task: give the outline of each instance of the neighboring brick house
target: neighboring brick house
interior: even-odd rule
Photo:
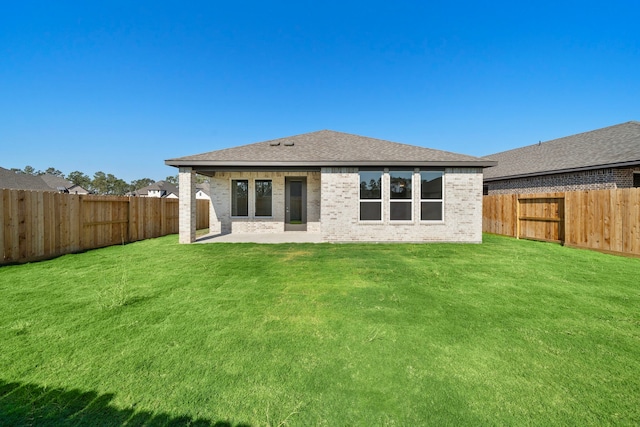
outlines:
[[[640,187],[640,122],[631,121],[621,124],[490,155],[485,157],[498,162],[497,166],[485,169],[483,194],[518,194],[618,188]]]
[[[210,177],[210,233],[261,233],[299,231],[320,234],[322,242],[426,242],[439,241],[480,243],[482,238],[482,172],[484,167],[495,165],[491,160],[332,131],[325,130],[168,160],[164,163],[179,168],[180,212],[180,242],[189,243],[195,241],[195,173]]]

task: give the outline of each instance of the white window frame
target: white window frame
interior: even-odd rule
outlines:
[[[388,175],[388,179],[386,181],[389,191],[389,222],[393,224],[408,223],[414,223],[414,201],[415,197],[414,188],[414,176],[415,174],[413,170],[389,170],[386,174]],[[390,197],[393,192],[391,188],[391,176],[395,173],[401,174],[406,174],[410,175],[411,191],[411,197],[407,199],[394,199]],[[411,205],[409,211],[410,213],[410,219],[391,219],[391,206],[395,203],[403,203]]]
[[[445,171],[439,170],[421,170],[419,173],[419,191],[418,196],[420,201],[419,210],[419,218],[421,223],[443,223],[445,216],[445,185],[446,175]],[[441,173],[441,199],[422,199],[422,173]],[[441,219],[432,219],[422,220],[422,203],[441,203]]]
[[[386,174],[384,170],[359,170],[357,174],[358,178],[358,221],[362,223],[374,223],[378,224],[383,222],[384,218],[384,206],[385,190],[384,192],[385,184],[385,174]],[[361,182],[360,173],[380,173],[380,199],[363,199],[361,196],[360,184]],[[362,215],[361,207],[361,203],[378,203],[380,207],[380,220],[361,219]]]
[[[251,207],[250,193],[251,191],[250,180],[246,179],[230,179],[230,203],[229,207],[230,209],[229,213],[231,218],[245,219],[250,217]],[[235,188],[234,183],[234,182],[243,181],[247,183],[247,215],[233,215],[233,204],[234,194]]]
[[[273,183],[273,179],[269,178],[255,178],[253,184],[253,189],[252,193],[253,193],[254,218],[264,219],[273,218],[273,200],[274,198],[273,193],[274,187]],[[266,181],[270,182],[271,186],[271,204],[270,208],[271,214],[269,215],[258,215],[256,211],[257,209],[257,182],[259,181],[263,182]]]

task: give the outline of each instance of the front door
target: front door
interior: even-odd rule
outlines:
[[[285,231],[306,231],[306,177],[285,177]]]

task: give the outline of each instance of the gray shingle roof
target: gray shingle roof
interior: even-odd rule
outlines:
[[[490,160],[471,156],[387,141],[378,139],[327,130],[304,134],[225,149],[189,156],[166,160],[166,164],[172,166],[216,166],[220,167],[269,166],[357,166],[363,165],[388,166],[406,165],[417,166],[465,166],[482,167],[494,165]]]
[[[559,173],[608,167],[640,164],[640,122],[632,121],[620,124],[532,145],[486,156],[488,158],[498,161],[498,165],[484,170],[484,177],[485,181],[555,173]]]
[[[0,188],[7,189],[29,190],[40,191],[57,191],[46,184],[47,183],[39,176],[29,175],[30,174],[17,173],[0,167]]]
[[[160,191],[165,191],[167,195],[173,193],[178,195],[178,189],[175,185],[165,181],[161,180],[154,183],[148,186],[139,189],[130,194],[137,196],[143,196],[148,195],[148,192],[153,190]]]
[[[66,179],[50,174],[44,174],[39,177],[47,184],[47,185],[55,190],[59,190],[64,189],[68,192],[72,194],[89,194],[89,191],[74,183]]]

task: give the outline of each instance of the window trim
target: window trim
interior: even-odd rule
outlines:
[[[394,169],[387,172],[388,178],[387,182],[389,190],[389,223],[395,224],[399,224],[406,223],[404,224],[414,223],[414,203],[415,195],[413,191],[414,185],[415,172],[412,170],[398,170]],[[395,199],[391,198],[391,178],[393,173],[404,173],[410,175],[410,183],[411,197],[404,199]],[[391,216],[391,208],[392,204],[399,204],[401,203],[410,204],[409,214],[410,212],[410,219],[393,219]]]
[[[384,208],[385,190],[384,192],[385,184],[384,186],[385,178],[385,171],[380,169],[374,170],[367,170],[359,169],[357,173],[358,179],[358,222],[363,223],[375,224],[379,224],[384,222]],[[362,172],[367,173],[380,173],[380,198],[371,199],[363,199],[360,188],[361,179],[360,177]],[[367,219],[362,219],[362,214],[361,203],[378,203],[380,207],[380,219],[373,219],[375,220]]]
[[[445,213],[445,180],[446,175],[445,171],[441,170],[425,170],[421,169],[419,172],[420,181],[419,204],[419,219],[420,223],[428,223],[432,224],[437,223],[444,223]],[[422,172],[429,173],[437,172],[441,173],[441,199],[422,199]],[[441,203],[441,208],[440,212],[441,216],[441,219],[430,219],[422,220],[422,203]]]
[[[248,220],[246,219],[254,220],[271,219],[275,218],[274,213],[274,179],[270,177],[260,178],[235,178],[231,177],[229,180],[230,191],[229,196],[229,218],[236,220]],[[256,210],[256,201],[257,199],[256,194],[257,188],[256,181],[267,181],[271,182],[271,215],[257,215]],[[235,187],[234,182],[247,182],[247,215],[233,215],[234,191]]]
[[[230,182],[231,191],[230,192],[230,217],[232,218],[245,219],[250,217],[249,213],[250,213],[250,186],[249,183],[251,182],[247,179],[231,179]],[[247,214],[245,215],[233,215],[234,199],[234,192],[237,186],[234,186],[234,182],[246,182],[247,188],[246,204],[246,208]]]
[[[253,207],[254,214],[253,218],[265,219],[266,218],[273,218],[273,179],[259,179],[254,179],[253,192],[254,200]],[[258,181],[263,182],[269,182],[271,187],[271,192],[270,201],[271,199],[270,208],[270,215],[258,215],[257,210],[257,203],[258,199],[257,194],[258,184],[257,186]]]

